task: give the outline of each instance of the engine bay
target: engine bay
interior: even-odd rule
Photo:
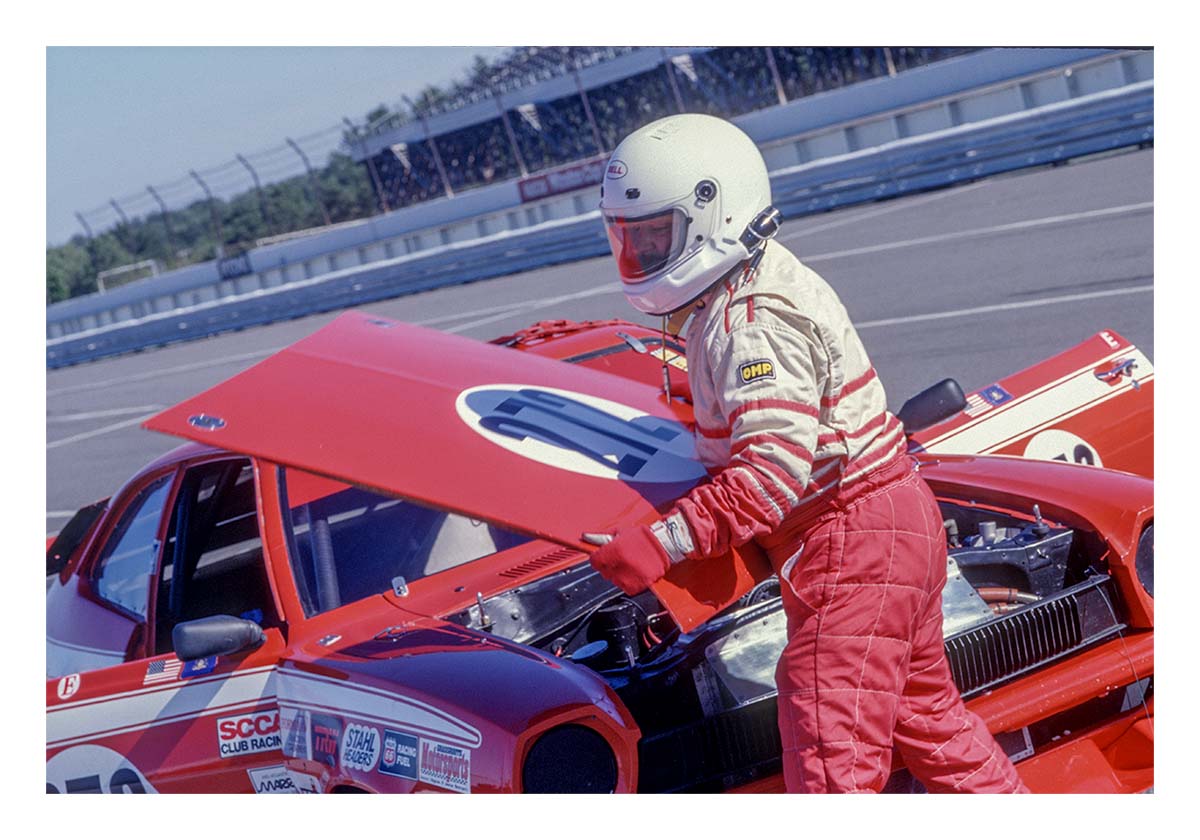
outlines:
[[[759,777],[777,764],[780,746],[776,722],[774,671],[787,637],[778,578],[765,578],[736,603],[690,633],[683,633],[650,591],[627,597],[584,562],[480,601],[448,619],[462,625],[531,646],[596,672],[613,688],[637,721],[644,737],[638,744],[643,768],[654,768],[638,782],[641,790],[719,790]],[[1095,533],[1044,520],[1036,505],[1022,513],[943,499],[940,504],[947,544],[947,580],[943,593],[943,634],[952,676],[966,699],[1118,633],[1125,629],[1119,597],[1107,570],[1107,544]]]

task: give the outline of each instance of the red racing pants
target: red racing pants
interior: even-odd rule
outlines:
[[[779,575],[789,637],[776,672],[785,782],[788,792],[879,792],[889,777],[895,747],[909,771],[931,792],[1027,792],[1010,761],[980,718],[966,709],[951,676],[943,645],[941,592],[946,580],[946,546],[939,509],[930,490],[907,455],[834,501],[830,509],[797,533],[765,546]]]

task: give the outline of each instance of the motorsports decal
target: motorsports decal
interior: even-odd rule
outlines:
[[[470,751],[465,749],[432,742],[422,739],[420,749],[419,780],[443,788],[462,793],[470,793]]]
[[[220,758],[227,758],[279,749],[281,748],[280,720],[278,708],[266,711],[243,715],[219,718],[216,723]]]
[[[671,483],[696,481],[707,473],[696,457],[692,434],[679,422],[651,416],[616,402],[566,390],[511,384],[497,384],[471,387],[460,394],[455,405],[460,417],[472,430],[509,451],[546,465],[589,476],[638,483]]]
[[[313,760],[335,767],[338,765],[339,750],[342,732],[342,722],[340,718],[323,714],[311,714],[311,754]]]

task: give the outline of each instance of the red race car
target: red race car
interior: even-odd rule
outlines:
[[[777,583],[757,549],[678,566],[649,592],[629,598],[592,571],[581,535],[649,520],[707,474],[694,455],[683,345],[629,322],[545,322],[489,345],[353,311],[252,368],[148,420],[146,427],[192,441],[144,468],[111,498],[82,509],[47,549],[47,792],[404,792],[781,791],[773,670],[785,637]],[[1152,366],[1115,333],[1103,332],[1073,350],[968,396],[947,380],[907,403],[902,412],[923,472],[943,506],[950,560],[944,603],[946,648],[954,676],[970,707],[985,718],[1033,791],[1142,791],[1153,785],[1153,593]],[[897,762],[888,790],[921,789]]]

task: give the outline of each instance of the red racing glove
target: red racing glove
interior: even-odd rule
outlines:
[[[687,526],[675,521],[666,520],[622,530],[614,537],[604,534],[583,534],[583,541],[600,545],[590,556],[590,563],[604,578],[630,595],[640,593],[664,576],[672,564],[683,560],[685,552],[691,548],[690,534],[681,542],[676,529]]]

